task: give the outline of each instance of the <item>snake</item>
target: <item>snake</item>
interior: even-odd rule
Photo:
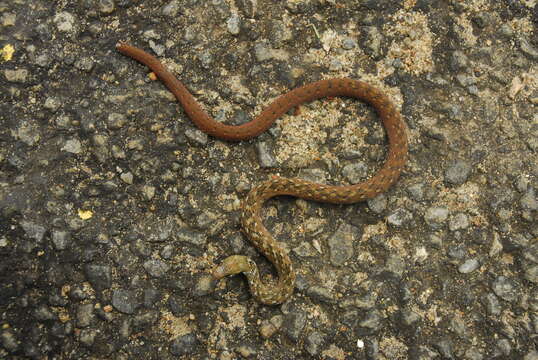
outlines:
[[[336,186],[312,182],[297,178],[290,178],[275,176],[254,187],[242,202],[241,222],[243,230],[251,242],[275,267],[278,276],[262,279],[258,266],[251,258],[241,255],[232,255],[227,257],[210,271],[216,281],[226,276],[243,273],[247,279],[252,296],[262,304],[273,305],[281,304],[292,296],[295,286],[296,276],[291,259],[287,253],[277,242],[263,224],[261,212],[264,202],[276,196],[286,195],[319,202],[338,204],[350,204],[373,198],[387,190],[398,179],[407,159],[408,147],[405,123],[396,107],[387,95],[375,87],[363,81],[346,78],[338,78],[316,81],[294,89],[276,98],[260,114],[250,121],[240,125],[228,125],[217,121],[207,114],[186,87],[155,57],[136,47],[120,42],[115,46],[119,52],[147,66],[164,84],[179,102],[187,115],[200,130],[216,138],[231,141],[238,141],[254,138],[268,129],[280,116],[299,105],[323,98],[344,97],[355,98],[372,106],[376,111],[382,123],[388,138],[388,149],[386,159],[380,170],[367,180],[356,184]]]

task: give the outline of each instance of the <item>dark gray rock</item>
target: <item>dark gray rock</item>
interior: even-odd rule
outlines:
[[[113,291],[112,298],[112,304],[115,309],[123,313],[128,314],[133,314],[140,303],[134,291],[119,289]]]
[[[312,356],[315,356],[319,354],[324,343],[325,338],[323,334],[317,331],[312,331],[307,337],[305,343],[305,348],[308,353]]]
[[[94,317],[94,304],[90,303],[86,303],[88,304],[79,304],[77,308],[76,319],[78,328],[82,328],[90,326],[91,322]]]
[[[329,238],[328,242],[330,254],[330,259],[332,264],[336,266],[342,266],[348,259],[352,257],[354,252],[353,245],[355,240],[356,228],[350,225],[346,224],[341,224],[338,228],[336,232]]]
[[[146,261],[145,261],[143,265],[145,270],[152,276],[155,277],[161,277],[165,275],[168,271],[170,267],[169,265],[162,261],[158,259],[151,259]]]
[[[175,356],[191,355],[196,353],[196,347],[200,344],[196,337],[193,333],[188,333],[190,334],[183,335],[173,340],[172,344],[170,346],[170,353]]]
[[[517,287],[513,280],[509,279],[504,276],[499,276],[493,281],[492,285],[492,289],[496,295],[506,301],[513,302],[517,300],[519,296]]]
[[[295,343],[299,341],[301,336],[302,332],[306,325],[306,315],[302,312],[298,311],[298,312],[291,313],[287,315],[284,321],[283,326],[284,331],[290,340],[291,339]]]
[[[107,265],[89,264],[84,267],[84,272],[87,279],[96,291],[102,291],[111,287],[112,283],[112,270],[110,266]]]
[[[449,165],[445,172],[445,182],[455,185],[460,185],[467,181],[471,173],[472,168],[470,163],[466,161],[462,160],[456,160]]]

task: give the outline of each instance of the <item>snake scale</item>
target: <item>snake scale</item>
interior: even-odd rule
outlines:
[[[253,188],[242,203],[242,228],[252,243],[275,267],[279,277],[272,281],[265,282],[261,280],[257,265],[249,257],[238,255],[230,256],[212,270],[214,278],[219,279],[232,274],[245,273],[251,292],[258,301],[265,304],[280,304],[290,297],[293,292],[295,281],[295,273],[289,256],[278,244],[264,226],[260,215],[262,206],[267,199],[281,195],[288,195],[309,200],[338,204],[349,204],[372,198],[383,192],[396,181],[406,162],[408,145],[405,125],[397,109],[387,96],[374,87],[361,81],[344,78],[317,81],[292,90],[278,97],[254,119],[242,125],[235,126],[222,124],[209,116],[182,83],[172,74],[154,57],[142,50],[120,42],[116,50],[148,66],[175,96],[188,116],[200,130],[214,137],[226,140],[237,141],[252,138],[267,130],[276,120],[290,109],[307,102],[326,97],[344,96],[359,99],[374,107],[383,124],[389,141],[387,158],[382,168],[372,177],[361,183],[345,186],[333,186],[315,183],[295,178],[274,177]]]

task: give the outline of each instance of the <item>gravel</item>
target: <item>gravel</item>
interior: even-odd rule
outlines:
[[[22,1],[4,1],[0,7],[0,86],[2,90],[0,140],[0,359],[142,358],[227,359],[351,358],[386,359],[537,359],[538,312],[538,169],[536,5],[534,1],[340,1],[172,0],[160,1],[95,0],[69,3],[35,0],[30,8]],[[187,86],[206,113],[227,124],[245,124],[282,93],[316,80],[343,76],[371,83],[388,95],[402,113],[409,141],[408,161],[399,179],[375,198],[354,204],[325,204],[284,195],[266,201],[261,212],[263,223],[290,256],[298,276],[293,296],[280,306],[264,306],[253,299],[243,275],[214,280],[210,270],[230,254],[249,255],[260,266],[263,279],[277,275],[241,231],[241,203],[250,190],[273,176],[296,177],[332,185],[350,185],[370,179],[381,167],[387,153],[387,138],[374,110],[356,99],[326,98],[288,110],[267,132],[244,142],[221,141],[199,130],[165,87],[144,66],[114,50],[117,41],[128,41],[157,57]]]

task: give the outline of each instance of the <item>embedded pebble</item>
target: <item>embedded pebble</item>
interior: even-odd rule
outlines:
[[[108,116],[107,121],[108,127],[111,129],[119,129],[123,127],[126,123],[127,119],[124,114],[118,113],[110,113]]]
[[[238,35],[240,31],[241,25],[241,20],[238,14],[232,14],[232,15],[227,21],[227,31],[234,35]]]
[[[22,83],[26,83],[28,80],[29,75],[29,71],[26,69],[19,69],[15,70],[5,69],[4,71],[4,75],[7,81],[9,82]]]
[[[306,325],[306,315],[302,312],[298,311],[287,315],[283,324],[283,329],[286,334],[290,340],[294,342],[298,342],[302,333],[302,332]]]
[[[354,249],[353,248],[355,237],[356,227],[346,224],[341,224],[338,228],[336,232],[329,238],[328,242],[330,254],[330,259],[332,264],[336,266],[342,266],[347,260],[353,256]]]
[[[138,306],[140,304],[134,291],[131,291],[122,289],[118,289],[113,291],[112,296],[112,300],[111,302],[114,308],[119,311],[126,314],[133,314]]]
[[[62,148],[62,150],[70,153],[76,154],[80,154],[82,150],[82,146],[81,142],[77,139],[69,139],[71,140],[67,140]]]
[[[181,7],[180,2],[179,4],[178,0],[175,0],[171,1],[162,8],[161,13],[165,16],[171,17],[175,17],[178,14]]]
[[[39,224],[35,223],[31,221],[22,220],[20,223],[21,226],[25,232],[27,237],[28,237],[34,240],[39,243],[42,242],[43,239],[46,232],[47,231],[45,227]]]
[[[196,145],[199,145],[204,146],[208,144],[209,138],[207,134],[203,132],[198,129],[190,128],[189,128],[185,130],[185,136]]]
[[[151,276],[156,277],[161,277],[165,275],[168,271],[170,267],[169,265],[162,261],[158,259],[150,259],[143,263],[144,268]]]
[[[177,338],[173,341],[170,347],[170,353],[175,356],[179,356],[193,354],[195,350],[199,343],[198,339],[196,337],[194,333],[188,333]]]
[[[377,214],[380,214],[386,209],[388,202],[387,196],[384,194],[380,194],[373,198],[367,200],[367,203],[370,210]]]
[[[424,214],[424,219],[429,226],[433,229],[439,229],[443,227],[448,217],[449,213],[448,209],[445,207],[431,207],[426,210],[425,216]]]
[[[112,283],[112,269],[109,265],[91,264],[87,264],[84,268],[84,272],[87,279],[96,291],[102,291],[111,287]]]
[[[256,144],[256,148],[259,162],[261,167],[264,168],[268,168],[277,167],[278,163],[273,155],[273,151],[272,150],[267,142],[259,142]]]
[[[451,217],[449,221],[449,230],[452,231],[467,229],[470,225],[468,216],[466,214],[462,213],[458,213]]]
[[[77,327],[81,328],[90,326],[89,325],[94,317],[93,309],[94,311],[94,306],[92,303],[82,304],[78,305],[77,310],[76,316],[77,322]]]
[[[368,172],[368,168],[364,162],[354,162],[356,163],[349,164],[343,167],[342,171],[342,175],[352,184],[356,184],[362,181],[366,177]]]
[[[71,236],[69,231],[63,230],[53,230],[52,233],[52,241],[54,246],[56,250],[66,250],[69,245],[71,241]]]
[[[131,185],[132,183],[133,185],[134,178],[133,174],[130,172],[125,172],[120,175],[121,180],[127,184]]]
[[[325,339],[324,335],[321,333],[317,331],[313,331],[306,337],[305,346],[306,351],[312,356],[315,356],[319,354],[322,346],[323,346]]]
[[[467,181],[471,173],[472,168],[470,164],[463,160],[458,160],[451,163],[445,172],[445,181],[451,184],[456,185],[460,185]]]
[[[471,272],[475,270],[479,267],[479,263],[478,260],[474,259],[468,259],[462,264],[458,267],[458,271],[461,273],[466,274]]]
[[[263,62],[271,59],[274,57],[273,50],[265,43],[256,43],[254,46],[254,50],[255,56],[258,62]]]
[[[491,287],[496,295],[506,301],[513,302],[517,300],[518,296],[518,292],[516,287],[513,281],[509,279],[504,276],[498,276],[493,282]]]
[[[387,217],[387,222],[391,225],[396,227],[400,227],[405,225],[412,221],[413,217],[412,213],[407,210],[403,208],[398,208],[400,209],[395,210],[392,214]]]

